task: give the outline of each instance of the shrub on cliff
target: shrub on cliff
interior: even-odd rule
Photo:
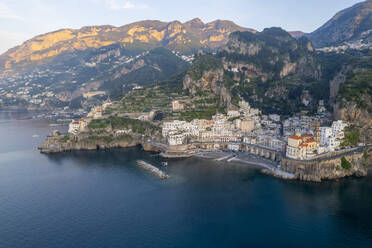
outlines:
[[[155,134],[161,132],[160,128],[154,125],[149,122],[142,121],[140,120],[132,119],[125,117],[110,117],[108,121],[110,122],[114,130],[115,129],[132,129],[133,132],[143,134]]]
[[[341,164],[342,168],[346,170],[350,170],[351,168],[351,163],[344,157],[342,157],[341,160]]]
[[[97,120],[93,120],[89,123],[88,127],[91,129],[98,129],[107,128],[109,124],[109,122],[105,119],[95,119]]]
[[[198,80],[202,77],[203,73],[204,72],[217,69],[222,68],[222,64],[221,60],[210,54],[205,54],[207,55],[202,55],[197,58],[197,59],[192,65],[187,72],[191,77],[194,80]]]
[[[70,140],[70,136],[68,135],[65,136],[59,140],[62,142],[66,142]]]
[[[359,130],[353,128],[349,128],[345,130],[345,136],[344,140],[341,145],[342,146],[356,146],[360,137],[360,133]]]

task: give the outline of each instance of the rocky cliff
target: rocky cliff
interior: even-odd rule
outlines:
[[[91,136],[87,135],[75,136],[68,136],[56,133],[54,135],[48,136],[44,142],[38,149],[43,153],[56,153],[68,151],[79,150],[93,150],[115,148],[122,148],[133,147],[137,145],[141,144],[142,138],[135,136],[137,137],[127,135],[120,137],[115,138],[108,136]]]
[[[294,179],[302,180],[305,181],[320,182],[323,180],[329,180],[342,178],[352,176],[362,177],[367,175],[368,168],[368,164],[367,159],[364,154],[363,150],[361,148],[343,155],[337,153],[333,154],[329,154],[325,157],[320,160],[301,161],[284,158],[281,162],[281,168],[284,172],[289,173],[294,175]]]
[[[201,55],[187,71],[183,82],[184,88],[195,94],[198,90],[205,91],[210,91],[218,95],[225,104],[236,103],[242,97],[251,102],[253,106],[258,107],[267,112],[278,112],[287,113],[296,111],[300,105],[300,98],[302,94],[310,95],[316,91],[320,91],[322,74],[321,67],[317,60],[311,42],[305,38],[295,39],[287,32],[279,28],[270,28],[258,33],[242,32],[236,32],[231,34],[226,46],[222,47],[216,55]],[[319,96],[314,94],[313,99],[313,105]]]
[[[186,74],[183,80],[183,88],[188,91],[193,95],[200,94],[200,92],[206,91],[211,92],[216,95],[220,97],[220,102],[225,106],[229,106],[231,102],[231,95],[229,91],[224,84],[224,72],[221,61],[217,58],[211,55],[202,55],[191,67]]]
[[[230,62],[245,62],[247,67],[255,68],[258,75],[262,72],[262,76],[267,78],[268,81],[276,78],[280,79],[294,74],[300,77],[306,77],[319,79],[321,75],[320,70],[317,66],[313,52],[314,50],[310,41],[305,38],[295,39],[288,33],[280,28],[268,28],[262,32],[253,34],[246,32],[236,32],[230,35],[227,45],[223,50],[226,52],[221,54]]]
[[[333,106],[334,119],[341,119],[352,123],[355,128],[359,129],[360,133],[360,138],[359,142],[368,144],[372,142],[372,72],[371,54],[367,51],[362,52],[358,52],[345,62],[346,63],[330,82],[330,99]]]

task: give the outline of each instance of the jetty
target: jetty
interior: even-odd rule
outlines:
[[[136,162],[139,167],[143,168],[143,169],[148,171],[154,175],[161,179],[166,179],[170,178],[170,176],[166,174],[162,171],[156,167],[142,160],[137,160]]]

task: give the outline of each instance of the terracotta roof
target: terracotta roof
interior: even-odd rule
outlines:
[[[291,136],[288,138],[299,140],[302,138],[298,136]]]
[[[312,137],[314,135],[310,134],[302,134],[302,137]]]
[[[307,143],[304,143],[300,144],[300,147],[307,147],[309,145]]]
[[[316,141],[312,139],[310,140],[308,140],[307,143],[316,143]]]

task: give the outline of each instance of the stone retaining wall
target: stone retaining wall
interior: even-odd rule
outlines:
[[[306,181],[310,181],[319,182],[323,180],[328,180],[341,178],[351,176],[355,176],[359,177],[367,175],[368,167],[367,161],[363,157],[363,152],[358,151],[360,152],[346,153],[343,157],[341,153],[339,156],[331,156],[325,157],[320,160],[305,160],[303,161],[290,159],[286,158],[282,158],[281,165],[281,170],[288,173],[294,174],[296,179]],[[341,160],[344,156],[351,164],[351,169],[344,169],[341,165]]]

